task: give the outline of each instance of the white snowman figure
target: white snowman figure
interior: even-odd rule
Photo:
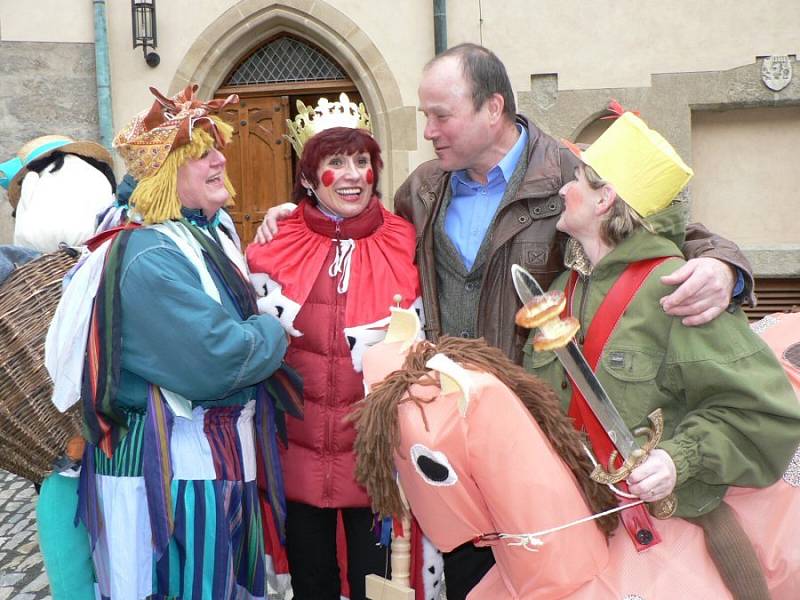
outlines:
[[[35,249],[41,252],[53,252],[62,244],[78,247],[93,235],[97,224],[97,216],[113,204],[116,185],[113,172],[113,163],[110,153],[102,145],[89,141],[79,141],[61,134],[37,137],[23,146],[14,158],[0,165],[0,185],[7,188],[8,199],[15,212],[14,245]]]

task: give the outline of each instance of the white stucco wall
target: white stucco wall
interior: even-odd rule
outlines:
[[[480,42],[496,51],[508,67],[515,89],[528,90],[532,73],[558,73],[560,89],[648,86],[651,73],[722,70],[753,62],[757,56],[800,53],[800,39],[796,34],[800,19],[800,2],[771,0],[594,0],[565,0],[555,3],[548,0],[484,0],[476,2],[448,1],[448,40],[451,45],[465,41]],[[173,0],[158,2],[159,68],[146,67],[140,51],[131,49],[130,2],[110,0],[107,4],[115,122],[117,126],[149,102],[146,83],[165,89],[188,49],[205,28],[231,8],[245,11],[282,3],[265,0]],[[329,0],[324,3],[346,15],[372,41],[392,69],[405,105],[416,105],[416,91],[422,67],[433,54],[432,3],[428,0],[395,1]],[[0,39],[38,41],[93,41],[91,0],[37,0],[20,5],[19,0],[0,0]],[[420,155],[413,153],[412,162],[431,156],[420,127],[416,128]],[[307,1],[309,7],[324,0]]]
[[[800,54],[800,0],[560,0],[452,0],[447,3],[449,45],[467,41],[481,43],[493,49],[507,65],[515,90],[530,91],[531,74],[558,73],[558,90],[638,87],[649,86],[651,74],[724,70],[753,63],[757,56],[776,54]],[[384,59],[404,109],[414,111],[421,69],[433,54],[432,2],[428,0],[377,0],[367,3],[362,0],[163,0],[157,3],[160,65],[153,70],[144,63],[141,49],[132,50],[130,4],[127,0],[107,0],[114,126],[116,130],[151,102],[148,84],[166,92],[197,42],[210,30],[240,27],[245,18],[279,5],[307,19],[310,26],[335,26],[314,20],[321,6],[330,15],[337,15],[336,26],[352,29],[341,37],[351,51],[367,44]],[[716,226],[721,233],[746,242],[781,243],[799,238],[786,217],[794,212],[790,197],[800,181],[790,156],[777,148],[792,152],[789,140],[800,140],[797,109],[785,109],[780,115],[743,111],[741,120],[733,113],[705,113],[694,121],[693,162],[698,174],[692,189],[697,200],[696,216]],[[93,2],[89,0],[0,0],[0,41],[93,42]],[[774,223],[753,229],[751,219],[737,221],[709,200],[728,177],[715,155],[732,159],[726,152],[744,143],[758,168],[745,175],[746,185],[725,191],[737,215],[746,214],[752,197],[764,182],[774,185]],[[418,114],[414,130],[414,119],[394,121],[410,124],[401,131],[392,131],[394,139],[403,138],[402,149],[387,157],[394,162],[396,186],[408,170],[433,155],[429,144],[423,138],[423,119]],[[259,46],[269,32],[254,32],[250,49]]]
[[[773,246],[800,244],[800,170],[797,166],[797,148],[800,137],[800,107],[736,110],[721,112],[694,112],[692,127],[693,167],[696,173],[692,183],[692,218],[702,222],[720,234],[735,240],[742,246],[769,244]]]

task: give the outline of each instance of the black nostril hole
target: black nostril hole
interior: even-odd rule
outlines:
[[[447,480],[449,476],[449,469],[445,466],[424,455],[420,455],[417,459],[417,464],[422,473],[432,481],[443,482]]]

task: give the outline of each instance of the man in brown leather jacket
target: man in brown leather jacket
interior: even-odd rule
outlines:
[[[416,258],[420,273],[428,339],[436,340],[441,334],[483,337],[519,363],[528,331],[515,326],[514,315],[520,306],[510,275],[510,266],[516,262],[531,271],[545,289],[563,268],[563,235],[554,228],[564,205],[557,191],[573,176],[577,162],[574,155],[524,117],[516,114],[512,88],[503,65],[491,51],[473,44],[461,44],[436,57],[425,68],[419,90],[420,109],[426,117],[425,138],[432,142],[438,158],[420,165],[399,188],[394,199],[396,212],[414,224],[417,232]],[[664,282],[684,285],[661,301],[666,312],[683,317],[685,325],[698,325],[717,317],[730,302],[737,268],[749,294],[753,284],[749,264],[735,245],[708,232],[702,225],[692,224],[687,230],[687,243],[682,247],[687,257],[697,257]],[[448,600],[462,600],[493,564],[491,551],[468,544],[444,555]],[[528,138],[516,164],[505,170],[509,177],[496,169],[513,150],[522,135]],[[499,196],[496,211],[489,215],[472,210],[479,198],[493,195]],[[478,243],[468,244],[457,236],[476,236]],[[454,210],[455,225],[447,222]]]
[[[415,225],[417,237],[416,259],[420,273],[428,339],[436,340],[441,335],[483,337],[519,363],[528,331],[515,327],[514,315],[519,305],[510,275],[510,266],[517,262],[534,274],[544,288],[564,269],[562,251],[565,237],[554,228],[563,207],[557,190],[573,176],[577,162],[574,155],[516,111],[512,87],[502,62],[488,49],[472,44],[461,44],[437,56],[425,68],[419,90],[419,108],[426,116],[425,138],[432,142],[438,158],[418,166],[395,193],[395,211]],[[753,286],[749,264],[734,244],[709,233],[702,225],[689,225],[683,253],[692,260],[664,281],[681,287],[661,301],[666,312],[684,317],[684,325],[699,325],[716,317],[729,305],[738,274],[737,297],[748,297]],[[467,544],[444,556],[448,600],[462,600],[493,564],[491,550]],[[258,232],[256,242],[269,242],[286,207],[271,208]],[[480,199],[494,197],[496,210],[479,210],[488,203]]]
[[[515,326],[514,315],[519,306],[510,275],[510,266],[517,262],[533,273],[545,289],[564,267],[562,258],[563,236],[554,228],[563,207],[557,190],[572,177],[576,163],[574,156],[523,116],[515,114],[513,92],[502,63],[489,50],[473,44],[461,44],[441,54],[426,66],[419,89],[420,107],[427,120],[425,135],[434,145],[438,158],[418,166],[394,195],[395,211],[415,225],[417,233],[417,262],[421,273],[427,335],[434,340],[441,335],[459,335],[467,331],[471,337],[483,337],[519,363],[527,332]],[[436,245],[443,240],[436,220],[446,220],[451,198],[456,193],[452,178],[462,172],[476,184],[487,184],[487,176],[519,138],[522,127],[527,132],[526,169],[514,192],[505,196],[491,222],[484,223],[484,242],[470,271],[483,271],[474,287],[475,277],[467,277],[463,295],[451,281],[445,298],[439,289],[442,283],[440,268],[446,258]],[[713,319],[729,304],[736,274],[728,265],[736,267],[743,273],[747,290],[753,289],[749,263],[732,243],[711,234],[701,225],[693,224],[687,229],[686,257],[704,257],[689,263],[689,268],[673,275],[675,284],[696,277],[664,301],[665,311],[680,316],[692,316],[684,322],[693,326]],[[448,331],[441,314],[444,299],[448,305],[463,305],[470,293],[477,293],[477,307],[471,327]]]

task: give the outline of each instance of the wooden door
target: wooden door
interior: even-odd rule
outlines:
[[[289,115],[288,96],[263,96],[242,99],[239,105],[225,108],[221,116],[234,127],[233,140],[224,151],[227,161],[227,173],[237,193],[234,206],[228,209],[236,226],[244,247],[253,240],[257,228],[269,207],[291,200],[292,181],[291,176],[291,145],[283,136],[287,131],[285,122]]]

